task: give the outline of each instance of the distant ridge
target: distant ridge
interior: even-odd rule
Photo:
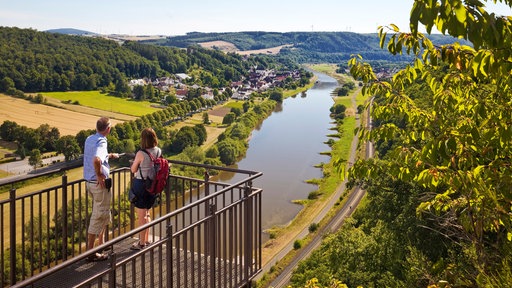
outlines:
[[[88,31],[71,28],[61,28],[57,29],[53,29],[47,30],[44,32],[55,33],[71,35],[99,35],[96,33],[90,32]]]

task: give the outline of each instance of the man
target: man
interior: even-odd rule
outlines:
[[[111,123],[109,118],[105,117],[101,117],[96,124],[96,133],[88,137],[85,141],[83,163],[83,176],[86,183],[86,191],[90,194],[92,201],[92,212],[88,229],[87,246],[87,250],[93,249],[96,239],[98,239],[98,245],[104,244],[104,234],[106,227],[111,221],[110,209],[111,199],[110,191],[111,181],[109,177],[110,171],[110,167],[108,162],[109,158],[117,158],[120,156],[116,153],[108,153],[106,136],[111,132]],[[108,254],[104,253],[96,253],[88,258],[89,261],[101,261],[108,259]]]

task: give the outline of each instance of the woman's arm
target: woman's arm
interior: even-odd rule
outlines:
[[[136,173],[139,167],[141,162],[143,161],[144,157],[142,154],[143,153],[142,151],[138,151],[136,154],[133,162],[130,169],[132,173]]]

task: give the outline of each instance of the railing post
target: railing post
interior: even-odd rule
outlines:
[[[16,232],[17,234],[16,227],[17,229],[16,222],[16,189],[12,188],[9,193],[10,209],[10,266],[10,282],[13,286],[16,282]]]
[[[135,211],[135,207],[133,203],[130,203],[130,212],[129,216],[130,220],[130,230],[136,229],[135,228],[135,215],[136,215]],[[128,189],[132,189],[133,187],[133,183],[135,176],[133,172],[132,174],[130,170],[130,188]]]
[[[209,175],[207,169],[204,174],[204,183],[205,181],[204,190],[204,195],[206,198],[209,194]],[[210,206],[211,205],[210,201],[206,202],[205,203],[205,208],[204,206],[205,212],[205,218],[209,217],[211,214],[211,210],[212,210]],[[204,235],[208,236],[212,236],[210,234],[212,230],[210,223],[208,220],[205,224],[205,231]],[[211,245],[206,244],[205,247],[205,254],[209,256],[211,255],[210,246]]]
[[[109,259],[110,260],[109,267],[109,276],[108,287],[111,288],[115,288],[116,286],[117,281],[116,276],[116,259],[117,261],[116,253],[112,252],[110,252]]]
[[[209,271],[210,275],[210,283],[209,287],[216,287],[216,258],[217,233],[216,222],[216,217],[215,215],[216,207],[214,204],[210,204],[209,207],[210,212],[209,213],[210,220],[208,221],[209,225],[209,233],[207,237],[210,239],[209,252],[208,256],[210,261],[210,267]]]
[[[249,279],[250,278],[249,269],[252,264],[253,232],[252,221],[254,217],[252,210],[252,198],[249,197],[251,193],[252,189],[252,181],[245,182],[244,195],[244,202],[245,210],[244,221],[245,219],[244,228],[244,274],[244,278],[247,284],[245,287],[250,287],[251,285]]]
[[[174,280],[173,277],[173,264],[174,258],[173,260],[172,232],[172,228],[173,228],[172,224],[167,225],[167,229],[166,233],[167,235],[166,246],[166,250],[167,258],[166,256],[167,262],[166,266],[167,272],[167,286],[165,287],[173,287]]]
[[[67,204],[68,200],[67,193],[67,187],[68,181],[66,171],[64,171],[64,173],[62,177],[62,217],[61,221],[63,221],[62,226],[63,231],[62,232],[62,251],[63,259],[66,260],[67,258],[67,252],[68,230],[68,223],[67,219],[68,211]]]
[[[171,172],[169,172],[169,174],[167,178],[167,181],[166,186],[164,190],[165,199],[165,203],[166,213],[169,213],[171,210],[171,198],[172,186],[173,188],[171,181]],[[162,205],[162,202],[160,202],[160,205]],[[160,200],[162,200],[161,198]]]
[[[206,170],[204,174],[205,188],[204,187],[205,191],[205,196],[208,196],[209,194],[209,180],[210,176],[208,172],[208,170]]]

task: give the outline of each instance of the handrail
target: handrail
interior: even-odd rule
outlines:
[[[24,277],[21,282],[15,283],[13,287],[23,287],[40,281],[65,269],[74,263],[83,260],[90,255],[97,252],[102,251],[108,247],[112,247],[135,236],[141,231],[148,228],[161,227],[169,225],[172,218],[174,222],[180,217],[186,219],[192,220],[198,217],[224,217],[235,217],[228,222],[221,225],[241,225],[233,230],[245,235],[244,241],[248,241],[245,245],[250,245],[244,248],[249,250],[256,249],[255,251],[247,251],[248,254],[243,257],[245,264],[252,262],[259,268],[245,268],[249,273],[244,273],[246,278],[253,278],[253,273],[261,268],[261,244],[260,231],[255,234],[244,230],[249,229],[261,229],[261,209],[261,200],[255,201],[249,200],[254,197],[260,197],[261,189],[252,187],[253,180],[262,176],[262,172],[237,169],[204,164],[199,164],[173,160],[168,160],[171,164],[192,166],[206,169],[205,175],[205,179],[190,178],[190,177],[170,175],[168,185],[163,193],[162,200],[158,207],[152,209],[158,209],[165,213],[151,222],[143,226],[127,230],[113,227],[109,231],[114,238],[107,241],[99,247],[76,254],[72,251],[69,259],[65,257],[68,252],[65,248],[68,245],[73,245],[73,250],[80,250],[84,249],[76,246],[75,242],[68,243],[67,236],[69,234],[77,233],[76,229],[86,229],[83,225],[79,227],[67,227],[69,219],[64,215],[70,215],[79,218],[72,221],[84,221],[80,216],[83,212],[79,212],[81,207],[76,206],[63,205],[63,212],[60,218],[45,216],[45,218],[53,221],[64,220],[64,222],[56,222],[47,228],[60,225],[64,229],[62,233],[63,240],[59,240],[54,246],[47,248],[61,247],[64,258],[61,263],[56,263],[44,269],[33,267],[40,272],[33,274],[29,274],[29,278]],[[48,187],[42,190],[28,193],[21,195],[16,195],[16,190],[11,188],[11,196],[9,200],[5,201],[0,201],[0,213],[5,210],[3,205],[10,203],[11,221],[16,222],[16,215],[13,214],[14,209],[19,209],[20,205],[34,205],[33,202],[44,201],[40,199],[45,199],[54,203],[50,204],[38,204],[51,208],[59,202],[68,203],[67,198],[69,194],[69,201],[82,201],[87,212],[87,195],[85,194],[85,185],[83,179],[68,182],[64,174],[61,186]],[[117,168],[112,170],[112,177],[115,181],[112,195],[114,208],[118,214],[118,225],[121,225],[123,217],[128,217],[130,223],[134,222],[133,213],[133,207],[128,211],[117,205],[123,205],[123,196],[129,184],[125,182],[126,172],[131,175],[127,180],[131,181],[132,174],[127,167]],[[234,183],[226,183],[210,181],[208,174],[208,170],[214,170],[231,172],[248,175],[241,180]],[[210,221],[205,218],[201,221],[199,218],[193,221],[200,221],[187,223],[183,221],[175,222],[178,226],[173,228],[175,232],[169,241],[176,241],[173,237],[179,237],[178,232],[183,233],[192,233],[188,230],[197,229],[197,224],[204,229],[201,225],[208,225]],[[207,229],[208,233],[215,233],[211,235],[207,235],[199,233],[203,237],[212,237],[222,239],[230,236],[219,234],[227,231],[220,232],[215,229]],[[18,239],[17,232],[11,231],[9,234],[11,238],[9,247],[17,249],[15,243],[19,241],[24,244],[23,238]],[[243,211],[243,213],[250,213],[243,217],[245,224],[240,222],[236,217],[233,216],[233,211]],[[56,171],[50,171],[29,177],[31,179],[48,175],[65,170],[61,168]],[[1,239],[0,248],[2,248],[2,259],[0,259],[0,268],[4,269],[5,264],[3,259],[5,239]],[[9,229],[17,229],[24,226],[27,220],[22,218],[21,221]],[[203,214],[205,212],[203,207],[207,207],[215,203],[212,214],[207,213]],[[247,221],[247,219],[257,219],[253,221],[259,221],[255,226]],[[254,203],[252,205],[260,205],[254,208],[248,208],[247,203]],[[35,247],[29,246],[23,246],[26,252]],[[15,282],[13,272],[10,276],[10,283]],[[255,254],[260,260],[249,261]],[[11,266],[16,256],[11,252]],[[3,232],[5,222],[3,219],[0,223]],[[185,196],[190,193],[197,193],[197,196]],[[31,222],[31,231],[37,228]],[[33,215],[39,211],[30,212],[28,214]],[[256,237],[250,241],[246,237]],[[194,237],[195,234],[192,234],[186,237]],[[1,232],[1,237],[4,237],[5,233]],[[15,267],[11,267],[11,271],[15,271]],[[129,224],[130,228],[136,225]],[[218,248],[213,247],[213,252]],[[203,191],[204,195],[198,195]],[[50,260],[44,258],[45,262]],[[244,281],[250,281],[250,279],[245,279]],[[27,213],[22,212],[22,216]],[[18,179],[16,182],[23,181]],[[29,207],[29,209],[38,209]],[[245,208],[236,208],[238,207],[247,207]],[[39,233],[47,233],[43,231]]]

